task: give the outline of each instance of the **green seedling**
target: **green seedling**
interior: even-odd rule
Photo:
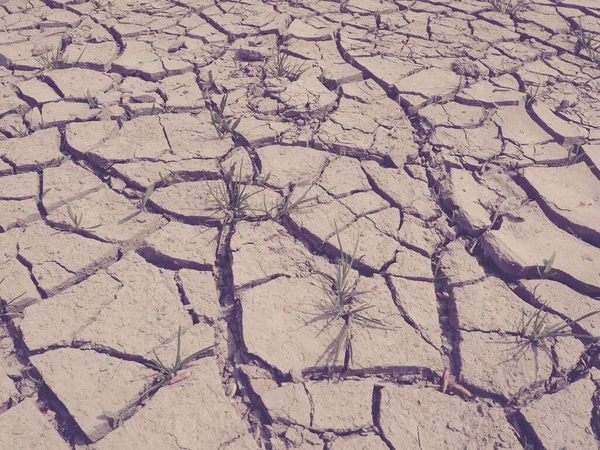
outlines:
[[[147,203],[152,195],[155,189],[156,183],[151,183],[146,189],[139,202],[139,206],[140,210],[145,211],[146,209]],[[162,177],[161,175],[161,179],[162,181]]]
[[[541,307],[529,317],[523,312],[517,328],[516,346],[510,350],[518,349],[512,359],[519,361],[520,359],[528,349],[532,349],[534,352],[541,348],[551,360],[554,366],[557,367],[557,363],[552,353],[549,341],[562,337],[573,337],[583,339],[597,339],[588,335],[574,333],[570,331],[570,326],[578,323],[600,312],[595,310],[569,322],[563,321],[553,325],[548,325],[548,317],[547,304],[543,302]]]
[[[227,134],[234,134],[237,127],[238,127],[241,120],[240,118],[237,119],[226,117],[225,110],[228,98],[228,94],[224,94],[219,105],[213,105],[211,112],[211,122],[217,133],[220,140]]]
[[[307,190],[300,195],[301,196],[294,200],[291,199],[291,194],[287,196],[272,206],[267,206],[265,200],[262,212],[262,216],[265,218],[276,220],[284,216],[286,216],[298,210],[305,204],[315,200],[315,197],[307,197],[312,187],[311,185]]]
[[[584,30],[580,18],[576,46],[576,52],[580,54],[583,52],[595,63],[600,63],[600,41],[599,34]]]
[[[21,122],[18,126],[18,127],[14,125],[10,125],[10,129],[12,130],[12,134],[17,137],[25,137],[29,135],[29,131],[27,127],[22,123]]]
[[[335,230],[340,256],[337,265],[335,275],[332,279],[328,278],[320,285],[329,301],[318,308],[322,311],[306,323],[306,325],[319,322],[325,322],[317,336],[327,330],[332,324],[342,322],[341,330],[327,347],[317,362],[324,361],[329,368],[340,361],[344,364],[353,361],[353,352],[352,347],[353,331],[356,326],[385,330],[393,328],[378,319],[370,317],[365,312],[374,306],[367,305],[358,298],[364,293],[357,290],[358,278],[352,280],[352,267],[357,260],[356,256],[359,240],[356,240],[352,254],[348,257],[343,249],[339,232],[336,224]]]
[[[35,58],[37,62],[41,65],[46,69],[61,69],[69,67],[68,58],[68,52],[64,51],[60,46],[57,46],[55,50],[47,52]]]
[[[493,9],[498,12],[509,15],[514,15],[521,11],[525,6],[529,4],[529,0],[488,0]]]
[[[98,108],[99,104],[98,99],[90,93],[90,92],[89,88],[86,93],[86,100],[90,109],[94,109]]]
[[[229,223],[255,216],[254,215],[254,210],[249,203],[250,198],[264,191],[264,186],[254,190],[250,189],[250,185],[246,183],[243,174],[242,164],[241,164],[236,176],[235,166],[232,166],[229,171],[225,176],[224,182],[220,184],[216,191],[209,187],[209,191],[214,201],[216,211],[219,215],[218,220]]]
[[[72,65],[76,65],[80,60],[87,48],[87,43],[86,45],[77,59],[74,63],[69,63],[68,59],[68,51],[63,50],[60,45],[53,50],[49,50],[45,53],[35,58],[38,63],[43,67],[50,70],[55,69],[63,69],[68,67]]]
[[[104,8],[107,4],[108,3],[107,0],[93,0],[93,2],[92,3],[95,9],[96,10],[100,10]]]
[[[289,55],[285,53],[278,47],[271,60],[271,64],[266,67],[266,73],[269,77],[278,78],[286,78],[291,81],[295,81],[299,79],[302,74],[309,69],[304,67],[304,62],[300,63],[293,63],[290,59]]]
[[[541,270],[540,267],[537,268],[539,276],[544,279],[549,277],[550,276],[552,272],[552,268],[555,260],[556,254],[556,252],[553,252],[549,259],[544,259],[543,262],[543,267]]]
[[[190,376],[190,372],[184,371],[192,361],[196,360],[203,356],[209,356],[209,352],[214,346],[210,346],[202,349],[182,359],[181,350],[181,327],[179,327],[177,337],[177,348],[174,362],[170,365],[164,364],[155,351],[153,351],[155,358],[144,365],[153,370],[157,373],[150,387],[143,392],[134,402],[123,410],[117,413],[109,412],[104,411],[104,415],[112,420],[114,428],[118,426],[125,420],[131,417],[142,403],[153,395],[163,386],[174,384]]]
[[[586,155],[581,145],[577,145],[573,146],[568,149],[567,158],[567,166],[570,166],[578,163],[585,158]]]
[[[14,304],[18,299],[22,298],[26,294],[24,292],[9,300],[6,301],[0,298],[0,318],[9,318],[14,317],[19,315],[19,311]],[[0,285],[5,281],[6,277],[5,277],[0,280]]]
[[[41,205],[43,202],[43,200],[44,198],[51,189],[52,188],[48,188],[44,190],[39,194],[39,195],[37,199],[37,203]]]
[[[490,219],[490,223],[487,227],[481,234],[481,235],[474,239],[469,249],[469,253],[472,254],[481,237],[487,232],[493,229],[493,228],[500,218],[505,217],[513,221],[522,222],[524,219],[513,212],[516,211],[528,203],[528,200],[524,201],[520,201],[518,198],[512,197],[508,197],[502,201],[500,205],[496,208]],[[486,206],[482,204],[482,206]]]
[[[70,204],[67,204],[67,210],[68,216],[72,223],[73,228],[76,230],[89,231],[98,228],[103,224],[98,224],[93,226],[85,227],[83,225],[83,219],[84,215],[82,211],[79,215],[73,211]]]

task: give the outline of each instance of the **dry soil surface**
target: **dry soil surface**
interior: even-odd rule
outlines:
[[[0,0],[0,447],[5,449],[310,450],[598,449],[600,426],[600,348],[594,340],[600,330],[600,215],[600,1],[594,0],[262,0]]]

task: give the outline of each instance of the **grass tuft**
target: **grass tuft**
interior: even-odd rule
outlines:
[[[512,16],[523,10],[523,8],[529,4],[529,0],[489,0],[490,4],[495,11]]]
[[[202,349],[188,356],[183,358],[181,354],[181,325],[178,330],[177,339],[177,347],[174,362],[169,365],[165,364],[158,356],[155,351],[153,351],[155,359],[145,365],[157,373],[150,387],[141,394],[138,399],[121,411],[116,413],[104,411],[104,416],[112,420],[112,427],[117,427],[124,421],[131,417],[142,403],[164,386],[174,384],[187,378],[191,375],[191,372],[183,370],[193,361],[202,357],[209,356],[209,352],[214,346],[210,346]]]
[[[269,65],[266,68],[266,73],[269,77],[278,78],[286,78],[291,81],[295,81],[299,79],[302,74],[309,69],[304,67],[304,62],[300,63],[293,63],[288,55],[282,51],[280,47],[278,47],[271,60]]]
[[[220,104],[212,104],[210,109],[211,115],[211,122],[220,140],[227,134],[234,134],[236,129],[239,125],[241,118],[236,119],[229,117],[225,114],[225,110],[228,98],[228,92],[222,96]]]
[[[272,205],[268,205],[264,196],[262,209],[251,207],[250,198],[265,192],[266,188],[264,184],[268,181],[270,174],[265,175],[256,185],[247,181],[243,173],[243,164],[240,164],[237,173],[233,164],[224,176],[224,181],[216,189],[208,188],[213,200],[216,219],[224,223],[230,223],[242,220],[277,220],[296,211],[316,197],[307,197],[312,187],[311,186],[295,200],[291,200],[291,194]]]
[[[379,319],[372,318],[365,312],[374,306],[368,305],[359,299],[362,292],[357,291],[358,278],[351,280],[352,268],[355,263],[359,240],[356,240],[352,254],[349,256],[344,252],[341,241],[339,231],[336,224],[335,231],[340,252],[340,257],[337,264],[335,275],[332,279],[328,278],[320,285],[330,302],[320,306],[321,312],[307,322],[306,325],[319,322],[325,322],[317,336],[324,332],[334,323],[342,322],[342,326],[339,332],[322,354],[317,362],[324,361],[329,368],[335,365],[343,355],[342,365],[353,361],[353,352],[352,347],[353,331],[356,326],[387,330],[392,328]]]
[[[71,221],[72,225],[75,231],[76,230],[89,231],[98,228],[103,224],[99,224],[91,226],[83,226],[83,221],[84,213],[82,212],[78,214],[72,209],[70,204],[67,204],[67,210],[68,216]]]
[[[576,52],[579,54],[583,53],[588,56],[591,61],[597,64],[600,63],[600,41],[599,34],[584,30],[580,18],[577,37],[576,48]]]
[[[550,341],[560,337],[573,337],[583,339],[596,339],[596,337],[583,334],[577,334],[570,331],[570,326],[578,323],[600,312],[600,311],[595,311],[588,313],[568,322],[562,321],[553,325],[548,325],[548,317],[547,304],[542,302],[542,306],[534,313],[530,317],[523,312],[519,323],[517,326],[517,330],[516,346],[512,348],[518,350],[512,359],[519,361],[526,351],[530,349],[534,351],[540,349],[544,351],[552,361],[554,367],[558,366],[557,362],[551,351]]]

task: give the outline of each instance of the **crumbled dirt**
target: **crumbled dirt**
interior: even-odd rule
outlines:
[[[600,47],[600,6],[596,0],[529,0],[511,14],[496,11],[489,0],[346,0],[342,1],[208,0],[12,0],[0,2],[0,354],[0,448],[39,449],[283,450],[600,449],[599,398],[600,254]]]

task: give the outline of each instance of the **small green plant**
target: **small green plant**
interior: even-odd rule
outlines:
[[[12,125],[10,125],[10,130],[12,130],[12,132],[13,136],[18,137],[25,137],[29,135],[29,131],[25,124],[20,122],[18,126]]]
[[[549,259],[544,259],[543,262],[543,266],[540,270],[540,267],[537,268],[539,276],[543,279],[548,278],[552,273],[552,269],[556,256],[556,252],[553,252]]]
[[[493,9],[498,12],[509,15],[514,15],[521,11],[529,2],[529,0],[488,0]]]
[[[321,72],[318,77],[319,81],[324,85],[325,85],[332,80],[327,74],[325,70],[322,68],[321,67]]]
[[[576,52],[579,54],[584,53],[595,63],[600,63],[600,41],[599,34],[584,30],[580,18],[576,46]]]
[[[500,218],[506,217],[513,221],[522,222],[522,218],[513,212],[518,210],[529,202],[528,200],[522,201],[515,197],[508,197],[502,201],[491,216],[490,223],[481,234],[473,240],[468,252],[472,254],[482,236],[487,232],[493,229],[493,228]]]
[[[51,189],[52,188],[48,188],[44,190],[39,194],[39,195],[36,201],[37,201],[37,203],[41,205],[43,202],[43,200],[44,198]]]
[[[145,211],[146,209],[147,203],[152,195],[155,189],[156,183],[151,183],[146,189],[139,202],[139,206],[140,210]],[[162,177],[161,175],[161,179],[162,181]]]
[[[68,58],[68,52],[64,51],[59,45],[53,51],[51,50],[35,58],[37,62],[41,65],[46,69],[61,69],[69,67]]]
[[[525,107],[529,109],[535,104],[537,103],[538,99],[545,97],[549,91],[545,90],[540,90],[540,84],[536,84],[534,85],[528,85],[526,90]]]
[[[263,199],[263,208],[253,208],[250,204],[250,199],[266,190],[265,185],[269,179],[270,173],[265,176],[255,184],[250,183],[243,174],[242,163],[237,173],[232,165],[229,170],[224,176],[224,182],[219,185],[217,189],[208,188],[215,204],[214,209],[217,215],[217,220],[227,223],[250,219],[255,220],[276,220],[297,210],[305,204],[311,201],[315,198],[307,196],[312,186],[293,201],[290,195],[272,205],[267,205],[265,196]]]
[[[19,311],[14,304],[16,301],[25,295],[25,292],[24,292],[9,300],[6,301],[0,298],[0,318],[9,318],[17,316],[20,312]],[[0,285],[5,281],[6,277],[5,277],[0,280]]]
[[[581,145],[577,144],[569,148],[567,154],[567,167],[578,163],[585,158],[586,154]]]
[[[209,188],[210,193],[215,203],[216,212],[220,214],[217,219],[226,223],[230,223],[254,216],[254,210],[249,203],[249,199],[266,189],[263,187],[253,190],[249,189],[251,185],[247,184],[243,175],[242,163],[236,175],[235,166],[232,165],[229,170],[224,176],[224,182],[220,184],[216,190]]]
[[[280,201],[275,203],[275,205],[267,206],[266,202],[263,202],[264,204],[262,212],[263,217],[276,220],[281,217],[288,215],[297,210],[303,205],[315,199],[315,197],[307,197],[312,187],[311,185],[307,190],[302,193],[297,199],[293,200],[291,198],[291,194]]]
[[[343,354],[344,358],[341,362],[345,365],[346,361],[352,362],[353,358],[352,343],[354,327],[359,326],[386,330],[392,328],[380,320],[368,316],[365,312],[374,306],[363,303],[359,298],[362,293],[357,290],[358,278],[352,279],[352,268],[355,263],[359,240],[356,240],[352,254],[348,256],[344,251],[338,229],[336,224],[335,230],[340,256],[337,264],[335,276],[327,279],[320,286],[330,302],[319,306],[321,312],[307,322],[306,325],[319,322],[325,322],[317,336],[324,332],[334,323],[343,322],[340,331],[327,347],[317,362],[324,361],[328,367],[335,365]]]
[[[228,97],[227,93],[223,95],[223,96],[219,105],[214,104],[211,109],[211,122],[216,131],[220,140],[227,134],[234,134],[236,129],[240,123],[241,119],[228,118],[225,113]]]
[[[93,226],[83,227],[83,221],[84,213],[82,212],[79,214],[73,211],[70,204],[67,204],[67,210],[68,216],[72,223],[73,228],[76,230],[89,231],[98,228],[103,224],[98,224]]]
[[[99,104],[98,99],[90,93],[90,92],[89,88],[86,93],[86,100],[90,109],[94,109],[98,108]]]
[[[597,339],[588,335],[574,333],[566,330],[570,330],[570,326],[578,323],[600,312],[600,311],[594,311],[581,316],[578,318],[568,322],[562,321],[553,325],[548,325],[548,317],[547,304],[543,302],[541,308],[537,309],[532,315],[528,316],[523,312],[517,328],[516,346],[511,349],[518,349],[511,359],[518,361],[529,348],[536,352],[539,349],[543,350],[551,360],[554,366],[557,367],[557,363],[553,355],[548,341],[554,339],[561,337],[572,337],[584,339]]]
[[[107,0],[93,0],[93,2],[92,3],[96,11],[97,10],[102,10],[106,5],[107,7]]]
[[[304,67],[304,62],[300,63],[293,63],[290,59],[289,55],[283,52],[279,46],[271,59],[271,63],[266,68],[266,74],[271,77],[276,78],[284,77],[291,81],[295,81],[299,79],[302,74],[308,69]]]
[[[176,383],[190,376],[190,372],[184,371],[192,361],[204,356],[209,356],[210,352],[214,345],[202,349],[182,359],[181,350],[181,327],[179,327],[177,337],[177,345],[175,359],[171,365],[167,365],[163,363],[154,350],[153,351],[155,358],[144,365],[153,370],[157,373],[150,387],[143,392],[135,401],[123,410],[117,413],[109,412],[104,411],[104,415],[112,420],[114,428],[119,426],[121,422],[131,417],[142,403],[164,386]]]

